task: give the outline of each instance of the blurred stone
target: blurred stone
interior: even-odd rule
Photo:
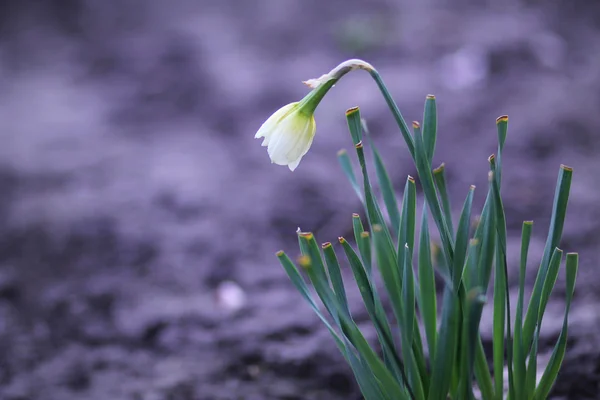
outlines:
[[[218,306],[228,312],[236,311],[242,308],[246,303],[246,295],[244,291],[237,283],[230,281],[224,281],[216,288],[215,293]]]

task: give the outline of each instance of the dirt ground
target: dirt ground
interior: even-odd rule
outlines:
[[[553,395],[555,399],[600,399],[600,298],[599,294],[600,198],[600,5],[586,1],[509,2],[501,7],[463,0],[454,2],[271,0],[244,1],[140,0],[1,0],[0,5],[0,371],[0,398],[8,400],[166,400],[359,399],[358,391],[330,336],[289,282],[273,254],[281,248],[297,256],[295,229],[315,231],[320,241],[331,241],[351,231],[351,213],[361,209],[337,162],[336,151],[351,146],[343,111],[359,104],[398,188],[415,171],[396,126],[372,80],[364,72],[351,73],[330,92],[317,111],[317,135],[313,147],[295,172],[271,164],[253,133],[273,111],[307,93],[300,81],[319,76],[343,60],[360,56],[378,67],[408,121],[421,118],[424,98],[430,92],[438,98],[439,138],[436,162],[446,162],[453,205],[459,207],[470,183],[485,188],[488,155],[496,150],[495,117],[510,115],[503,186],[513,267],[521,220],[535,220],[529,281],[534,279],[536,261],[543,247],[559,165],[564,162],[575,170],[562,249],[580,252],[580,273],[572,311],[569,350]],[[564,281],[561,275],[544,324],[543,352],[547,352],[556,340],[562,316]],[[485,191],[478,190],[475,206],[481,207]]]

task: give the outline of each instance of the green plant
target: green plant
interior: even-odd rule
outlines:
[[[537,372],[537,355],[541,326],[547,302],[555,284],[563,257],[563,251],[558,248],[563,229],[573,170],[563,164],[560,168],[547,240],[529,303],[525,304],[525,272],[532,227],[532,221],[523,222],[519,274],[519,286],[515,319],[511,318],[506,250],[506,221],[501,192],[502,154],[507,132],[508,116],[497,118],[498,150],[489,159],[487,196],[476,229],[471,229],[474,186],[469,189],[457,225],[453,223],[443,163],[439,168],[432,169],[437,130],[436,104],[434,96],[427,96],[422,125],[414,121],[412,134],[379,74],[371,65],[359,60],[349,60],[318,79],[305,82],[314,90],[307,97],[320,99],[345,73],[358,68],[368,71],[375,80],[396,120],[417,170],[425,201],[419,223],[417,216],[416,180],[408,176],[400,203],[397,198],[383,161],[362,120],[358,107],[347,110],[346,117],[363,178],[355,176],[348,153],[342,150],[338,155],[343,171],[364,206],[366,218],[366,228],[358,214],[352,216],[356,251],[345,238],[338,238],[377,335],[378,349],[372,347],[354,321],[349,306],[336,252],[331,243],[324,243],[320,249],[312,232],[297,232],[302,256],[297,260],[301,269],[282,251],[277,256],[294,285],[329,330],[342,354],[350,366],[365,399],[475,399],[474,389],[478,388],[481,399],[546,399],[557,377],[566,349],[569,310],[573,294],[578,265],[578,254],[566,253],[566,306],[562,329],[549,362],[542,374]],[[480,324],[483,306],[488,297],[493,300],[493,376],[488,365],[480,333]],[[278,133],[275,128],[269,144],[269,154],[280,155],[294,148],[294,132]],[[365,146],[370,148],[374,159],[376,180],[383,198],[382,206],[375,197],[365,158]],[[436,225],[441,243],[439,250],[433,252],[428,223],[431,217]],[[438,312],[434,267],[443,282],[440,316]],[[375,268],[380,273],[387,296],[387,302],[375,282]],[[325,310],[321,311],[301,271],[305,272]],[[391,313],[386,312],[383,304],[390,304]],[[508,381],[504,381],[504,367],[508,372]],[[296,167],[300,160],[288,159]],[[288,141],[284,147],[278,135]],[[271,119],[272,128],[279,122]],[[388,218],[384,219],[384,207]]]

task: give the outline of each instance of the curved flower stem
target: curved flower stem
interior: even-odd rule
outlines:
[[[383,81],[378,71],[369,63],[363,60],[357,59],[351,59],[341,63],[326,74],[314,79],[310,79],[302,82],[315,91],[321,87],[328,86],[323,92],[323,94],[327,92],[331,86],[346,74],[354,70],[361,69],[367,71],[372,76],[384,97],[400,129],[414,162],[416,162],[415,153],[415,147],[414,140],[406,123],[397,105]]]
[[[368,71],[376,83],[384,97],[400,129],[404,139],[406,143],[410,153],[414,161],[416,161],[415,154],[415,147],[414,140],[404,119],[396,103],[389,92],[381,77],[379,73],[376,69],[372,69]]]

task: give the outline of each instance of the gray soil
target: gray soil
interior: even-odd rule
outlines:
[[[496,150],[495,117],[510,115],[503,188],[509,231],[510,265],[515,266],[521,220],[535,220],[529,279],[532,283],[547,228],[559,164],[568,164],[575,172],[562,249],[580,252],[581,265],[572,317],[568,353],[553,396],[558,399],[598,399],[600,323],[597,266],[600,241],[600,135],[600,6],[591,1],[520,2],[483,8],[478,2],[419,2],[289,0],[285,1],[1,0],[0,9],[0,399],[13,400],[359,399],[358,391],[330,336],[289,282],[273,254],[280,249],[297,256],[295,228],[316,232],[319,241],[335,241],[339,235],[351,236],[351,213],[362,210],[338,165],[335,152],[352,144],[345,127],[344,110],[359,104],[399,190],[414,169],[400,135],[373,82],[364,72],[354,72],[334,87],[316,113],[318,129],[313,148],[294,173],[271,163],[253,134],[267,116],[282,105],[300,99],[307,91],[300,81],[318,76],[347,58],[364,57],[380,70],[408,121],[421,118],[425,95],[433,92],[438,98],[439,138],[436,162],[446,162],[455,213],[471,184],[478,185],[476,207],[482,206],[487,176],[487,156]],[[544,323],[542,346],[545,355],[556,340],[563,310],[564,282],[562,273]],[[237,305],[228,301],[234,287],[244,294]],[[511,284],[516,283],[516,269],[511,268]]]

